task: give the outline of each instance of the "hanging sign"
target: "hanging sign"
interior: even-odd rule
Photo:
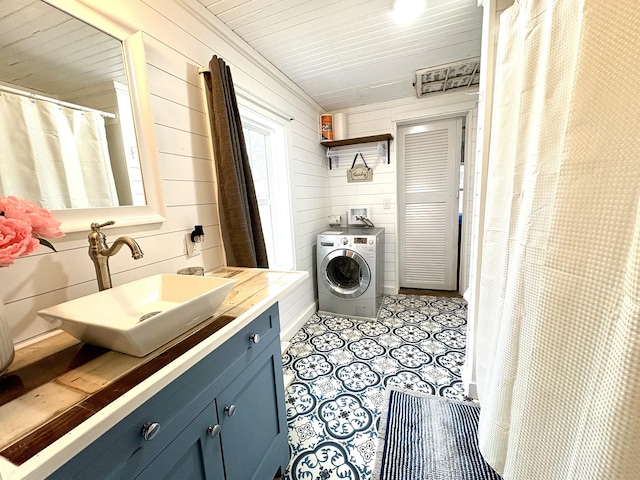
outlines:
[[[347,179],[349,183],[358,182],[371,182],[372,180],[373,173],[372,169],[368,167],[364,158],[361,153],[357,153],[353,160],[352,167],[347,170]],[[356,161],[359,155],[362,159],[363,164],[356,165]]]

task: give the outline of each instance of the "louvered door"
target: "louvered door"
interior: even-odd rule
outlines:
[[[461,144],[462,119],[451,119],[415,126],[398,127],[399,202],[400,280],[400,287],[445,290],[455,290],[457,285],[458,239],[458,190]]]

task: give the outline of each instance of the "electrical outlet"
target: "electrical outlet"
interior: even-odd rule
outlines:
[[[389,209],[391,208],[390,199],[383,199],[383,209]]]

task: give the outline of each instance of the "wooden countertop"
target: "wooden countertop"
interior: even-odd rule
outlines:
[[[237,282],[223,303],[213,316],[171,342],[144,357],[139,358],[83,343],[63,332],[16,350],[16,357],[6,373],[0,379],[0,479],[27,478],[40,478],[53,472],[84,447],[205,356],[308,277],[307,272],[285,272],[255,269],[225,268],[209,275],[234,278]]]

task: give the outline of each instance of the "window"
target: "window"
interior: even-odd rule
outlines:
[[[295,264],[293,246],[291,212],[286,151],[285,129],[283,125],[267,117],[240,105],[243,130],[253,177],[270,268],[274,269],[287,270],[293,269]]]

